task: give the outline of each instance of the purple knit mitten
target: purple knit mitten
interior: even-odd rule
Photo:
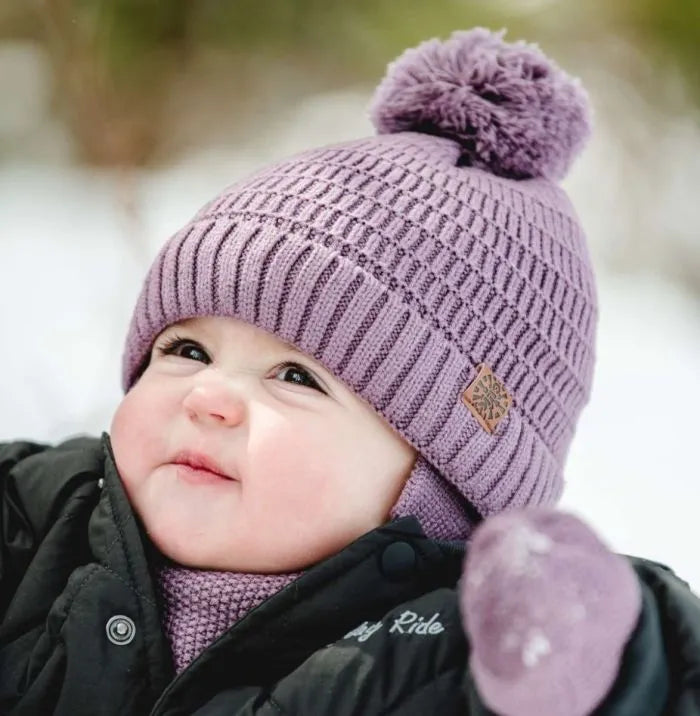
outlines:
[[[481,698],[490,709],[505,716],[582,716],[589,713],[603,700],[616,679],[623,650],[635,627],[641,608],[640,586],[631,565],[622,557],[611,552],[580,519],[551,509],[533,508],[491,516],[477,529],[469,545],[461,588],[461,606],[464,626],[471,644],[470,667]]]

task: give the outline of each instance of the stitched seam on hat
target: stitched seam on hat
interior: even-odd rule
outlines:
[[[220,263],[218,259],[221,249],[227,242],[230,236],[238,227],[238,223],[234,222],[231,226],[220,239],[215,251],[212,264],[213,268],[213,275],[211,289],[211,299],[210,304],[215,314],[219,309],[219,293],[218,288],[220,273]]]
[[[288,199],[299,199],[299,192],[293,185],[293,178],[307,178],[302,174],[297,174],[292,177],[288,174],[282,174],[279,181],[271,185],[263,183],[263,188],[252,186],[242,187],[236,197],[242,197],[251,192],[253,198],[264,194],[271,196],[283,196]],[[437,216],[447,219],[453,227],[462,229],[455,217],[463,211],[478,213],[486,224],[505,233],[508,239],[513,241],[513,237],[500,225],[488,217],[483,209],[476,209],[469,203],[441,187],[447,196],[459,204],[459,210],[455,210],[455,216],[430,206],[426,208],[435,212]],[[359,187],[349,188],[345,185],[322,178],[314,180],[320,184],[328,184],[343,190],[345,196],[359,196],[365,201],[375,203],[391,212],[395,216],[420,228],[420,222],[416,222],[396,213],[390,206],[372,196],[361,193]],[[576,290],[584,292],[589,299],[594,298],[591,284],[583,280],[581,271],[573,272],[569,277],[565,262],[562,269],[566,283]],[[560,241],[543,226],[534,227],[550,242],[558,246],[578,262],[583,258],[570,247]],[[248,209],[252,200],[239,208],[233,204],[227,207],[225,211],[209,214],[206,218],[224,216],[232,211],[237,213]],[[467,183],[471,194],[476,193],[481,195],[482,204],[491,197],[480,188]],[[525,222],[531,228],[533,223],[510,207],[504,206],[505,210]],[[329,192],[325,191],[319,195],[315,194],[303,200],[314,203]],[[393,184],[379,182],[381,191],[391,188]],[[519,244],[533,257],[538,258],[529,246]],[[290,182],[291,186],[279,188],[285,179]],[[423,204],[428,200],[419,196],[418,200]],[[331,205],[317,201],[327,208]],[[437,188],[432,184],[433,189]]]
[[[194,312],[198,314],[197,295],[197,284],[198,262],[201,247],[213,228],[217,223],[213,221],[203,230],[197,242],[194,252],[192,264],[191,287],[194,308]]]
[[[556,346],[553,346],[541,332],[539,327],[522,314],[517,305],[510,302],[504,293],[495,288],[492,284],[476,266],[467,262],[461,261],[461,264],[464,268],[462,275],[473,271],[481,281],[481,285],[486,287],[500,297],[501,299],[526,326],[541,339],[542,343],[550,347],[550,352],[561,359]],[[545,296],[530,282],[531,289],[542,296],[562,323],[566,327],[575,335],[583,346],[584,351],[588,350],[586,340],[580,335],[575,327],[568,323],[566,316],[549,303],[551,299]],[[373,257],[363,253],[372,269],[372,273],[379,281],[385,274],[388,278],[387,270],[376,262]],[[241,215],[233,213],[228,215],[229,219],[234,215],[242,216],[244,220],[251,219],[254,215],[257,219],[272,220],[278,226],[282,224],[276,223],[281,218],[268,214],[247,212]],[[471,316],[488,327],[506,343],[510,345],[506,338],[495,328],[494,324],[485,322],[475,310],[471,309]],[[410,291],[405,290],[405,297],[414,298],[419,311],[431,312],[433,311]],[[577,371],[565,356],[562,361],[569,370],[584,394],[586,389],[576,376]],[[413,276],[417,270],[422,269],[429,272],[425,275],[432,275],[428,268],[421,262],[414,259],[410,269],[414,272],[409,275],[408,280],[412,280]],[[468,304],[457,292],[453,284],[446,282],[442,285],[448,286],[451,295],[458,301]],[[360,255],[354,245],[345,244],[348,250],[340,255],[344,256],[351,254]],[[520,274],[524,284],[528,284],[528,279]],[[435,328],[442,327],[437,318]],[[472,290],[472,297],[478,290],[480,286]],[[326,232],[326,229],[311,229],[317,231]],[[511,266],[512,270],[519,273],[519,269]],[[450,257],[454,253],[448,248]],[[415,249],[415,243],[408,249]],[[283,218],[283,222],[292,220]],[[376,231],[372,226],[367,228]],[[331,237],[336,235],[327,232]],[[387,281],[381,281],[386,285]],[[458,261],[459,256],[455,254]],[[533,366],[536,372],[537,367]],[[362,218],[357,220],[362,222]],[[475,236],[473,240],[478,240]],[[514,350],[513,346],[509,346]]]
[[[524,426],[525,422],[519,421],[519,433],[514,446],[507,457],[503,460],[500,468],[491,484],[488,485],[485,493],[479,495],[477,499],[484,501],[490,496],[499,485],[507,472],[514,457],[519,452],[522,440],[525,433]],[[516,480],[516,492],[520,485]],[[492,456],[492,453],[488,453],[487,457]]]
[[[382,185],[381,179],[398,169],[404,173],[401,180],[392,180],[389,186],[395,186],[398,181],[403,181],[409,173],[418,183],[426,183],[442,189],[458,203],[461,208],[472,208],[470,201],[475,191],[481,194],[481,212],[485,215],[485,203],[492,195],[480,186],[485,181],[492,187],[494,179],[499,179],[487,173],[483,176],[462,178],[453,177],[436,168],[427,173],[417,173],[408,166],[398,163],[388,163],[384,171],[377,176],[366,173],[378,167],[376,161],[369,167],[360,167],[365,157],[361,156],[358,161],[335,164],[324,160],[320,157],[303,162],[295,162],[294,175],[286,171],[275,171],[289,168],[288,164],[283,166],[271,167],[270,171],[239,187],[243,191],[249,191],[261,186],[268,188],[278,186],[285,180],[309,177],[304,173],[299,173],[301,167],[308,168],[312,178],[335,184],[335,177],[340,173],[349,171],[356,176],[367,174],[369,182],[373,180]],[[539,210],[543,224],[547,215],[556,216],[566,221],[570,228],[578,231],[579,227],[570,215],[556,210],[545,204],[535,196],[497,181],[499,188],[519,197],[523,205],[529,202]],[[542,230],[551,240],[573,255],[573,248],[559,241],[556,234],[550,232],[546,226]],[[451,184],[469,187],[469,196],[466,202],[457,195],[454,190],[448,188]],[[505,206],[509,213],[520,220],[527,221],[527,217],[515,208]],[[332,177],[322,175],[329,165],[338,170]],[[433,165],[422,161],[421,170]],[[279,179],[270,185],[268,179],[275,176]],[[367,181],[358,187],[353,187],[355,191],[365,186]],[[350,153],[347,157],[353,157],[355,153]],[[494,199],[495,204],[500,200]]]
[[[533,497],[534,493],[538,486],[540,471],[542,469],[541,465],[537,472],[533,477],[533,482],[531,487],[527,495],[524,500],[524,504],[527,505],[533,504],[531,501]],[[529,456],[526,462],[527,465],[530,466],[534,457],[536,442],[535,440],[531,440],[531,447]]]
[[[302,266],[307,260],[309,255],[313,250],[313,246],[309,244],[298,254],[289,270],[286,274],[281,295],[283,300],[278,311],[275,323],[274,332],[277,333],[284,317],[284,302],[288,296],[291,286]]]
[[[489,330],[509,349],[516,362],[535,374],[539,379],[538,383],[546,392],[550,401],[556,405],[561,416],[570,429],[574,429],[574,422],[547,381],[549,377],[536,366],[526,361],[507,339],[491,324],[483,320],[476,312],[472,311],[462,323],[469,322],[474,318],[478,322],[480,331]],[[299,270],[297,266],[299,259],[305,256],[313,248],[310,244],[299,256],[285,279],[283,295],[288,294],[290,286]],[[406,303],[415,307],[422,318],[430,311],[413,292],[406,292],[403,297]],[[432,323],[432,327],[440,331],[445,339],[452,342],[452,334],[439,319],[435,318]],[[585,389],[569,365],[567,361],[561,361],[569,371],[574,383],[579,389],[582,395],[586,394]],[[267,222],[271,222],[278,226],[277,220],[281,218],[263,214],[256,214],[254,218]],[[452,345],[463,358],[467,358],[474,364],[478,362],[466,353],[458,345]],[[316,229],[311,229],[304,238],[308,241],[313,237],[326,232]],[[279,329],[283,311],[279,311],[275,331]],[[249,213],[239,215],[244,221],[250,219],[254,216]],[[559,356],[556,351],[550,349],[549,353],[559,361]],[[538,434],[544,440],[538,427],[532,422],[532,426]],[[357,262],[348,259],[349,266],[357,267]],[[533,385],[528,392],[522,402],[526,402],[527,397],[535,387]],[[463,304],[468,304],[459,296],[455,296]],[[527,321],[523,322],[535,332]],[[492,288],[488,283],[484,282],[485,287]],[[347,254],[335,253],[346,258]],[[379,281],[376,272],[373,276]],[[513,311],[517,314],[517,310],[510,306]],[[354,247],[348,246],[349,252]],[[466,268],[473,269],[472,265]],[[538,361],[543,357],[539,356]],[[551,369],[550,365],[547,370]]]
[[[317,350],[320,355],[323,355],[331,337],[339,324],[341,316],[346,312],[350,304],[352,297],[364,283],[365,279],[363,274],[358,273],[347,287],[340,299],[337,303],[330,320],[328,322],[318,346]]]
[[[546,352],[538,356],[535,363],[527,361],[524,356],[527,350],[518,351],[504,335],[493,324],[482,319],[480,315],[472,309],[460,326],[459,332],[464,332],[464,326],[475,319],[479,326],[480,336],[486,329],[492,333],[491,343],[497,340],[506,345],[515,357],[516,361],[538,375],[551,401],[557,405],[561,413],[565,413],[569,425],[574,426],[557,395],[548,386],[554,386],[556,381],[548,381],[548,372],[556,365],[562,365],[563,369],[568,371],[569,378],[584,396],[586,392],[585,388],[567,360],[562,360],[558,351],[545,340],[537,341],[543,336],[528,321],[522,320],[525,326],[519,335],[519,341],[524,330],[528,328],[536,334],[534,342],[529,348],[539,343],[547,348]],[[419,315],[424,318],[430,310],[412,291],[405,291],[404,298],[408,304],[413,303],[417,308]],[[466,305],[469,310],[470,299],[483,287],[498,294],[489,283],[482,278],[482,283],[474,288],[469,296],[465,299],[451,291],[460,304],[458,309]],[[433,327],[441,331],[446,340],[452,341],[452,333],[445,327],[445,323],[436,318],[432,322]],[[357,259],[353,265],[367,265],[368,260],[374,268],[379,268],[381,272],[373,271],[372,275],[379,280],[383,272],[366,254],[359,254],[358,258],[363,256],[367,259],[363,264]],[[340,255],[345,257],[355,252],[352,246],[342,245]],[[543,371],[539,365],[545,356],[554,357],[554,362],[549,363]],[[407,278],[411,280],[417,269],[423,266],[415,260],[411,266],[413,272]],[[521,314],[512,305],[508,305],[515,315],[522,318]],[[274,218],[259,214],[257,218],[268,221]],[[312,230],[310,236],[319,235],[320,231]],[[465,268],[469,271],[476,270],[468,264]],[[465,355],[459,348],[460,355]],[[530,395],[532,387],[526,395]]]
[[[394,326],[389,335],[382,343],[377,354],[370,364],[357,385],[357,391],[363,391],[380,365],[389,357],[389,349],[396,343],[410,319],[410,312],[405,311]]]
[[[187,241],[194,231],[195,226],[192,225],[182,238],[176,248],[175,254],[174,275],[174,291],[175,309],[176,315],[180,315],[179,279],[179,269],[180,255],[185,242]]]
[[[159,283],[158,286],[158,294],[160,297],[160,288],[162,281],[162,266],[164,258],[164,252],[163,255],[159,257],[159,263],[154,266],[147,277],[146,282],[147,288],[145,289],[146,293],[144,301],[144,311],[146,322],[149,329],[155,326],[151,312],[153,302],[148,299],[148,294],[151,289],[151,285],[157,272],[153,269],[157,269]],[[138,326],[139,330],[139,334],[143,337],[143,333]],[[162,315],[162,308],[159,306],[161,313]]]
[[[270,267],[278,253],[280,249],[289,238],[284,234],[276,241],[266,254],[260,272],[260,276],[256,293],[254,308],[254,322],[258,323],[262,297],[266,283],[267,277]]]
[[[478,475],[482,469],[484,464],[491,454],[490,449],[485,449],[478,462],[471,461],[468,468],[470,476],[466,481],[466,486],[471,488],[473,476]],[[456,456],[470,441],[472,436],[469,436],[464,442],[458,450],[457,448],[447,461],[449,464]],[[468,499],[477,499],[471,490],[469,490]],[[541,438],[540,438],[543,443],[545,441]]]
[[[505,256],[495,249],[496,243],[487,243],[484,239],[488,222],[484,219],[485,226],[479,235],[473,232],[468,234],[472,248],[477,241],[484,254],[484,258],[491,256],[496,264],[494,274],[502,265],[508,273],[506,283],[509,284],[515,274],[521,282],[519,295],[526,285],[533,294],[530,300],[530,306],[536,296],[540,296],[560,322],[569,329],[580,342],[586,345],[586,339],[573,322],[573,312],[578,303],[582,303],[580,314],[587,308],[585,298],[579,300],[579,291],[585,291],[585,287],[577,287],[564,275],[547,263],[526,246],[517,243],[518,254],[517,262],[510,261],[509,254]],[[336,210],[331,220],[343,216],[360,223],[366,230],[359,241],[354,243],[355,248],[363,248],[371,234],[380,234],[395,220],[418,230],[419,235],[409,249],[416,251],[429,236],[436,251],[441,252],[458,262],[461,267],[470,267],[518,316],[547,342],[536,323],[520,311],[518,306],[509,301],[503,288],[496,287],[486,276],[482,266],[478,266],[466,260],[465,256],[444,242],[437,235],[422,228],[422,223],[405,218],[386,205],[373,205],[372,216],[381,207],[391,214],[380,226],[373,226],[369,220],[370,215],[354,216]],[[564,291],[572,290],[574,299],[568,316],[555,300],[556,280],[561,280],[565,287]],[[292,221],[287,217],[278,217],[266,211],[252,211],[243,213],[285,221]],[[304,223],[309,227],[323,209],[331,211],[333,206],[320,204],[315,210],[314,216],[308,218]],[[545,293],[543,283],[548,271],[553,271],[555,282],[551,290]],[[449,223],[462,234],[463,228],[446,214],[439,214],[439,220]],[[542,279],[539,288],[533,279],[533,274],[536,267],[542,267]],[[220,218],[241,214],[236,209],[215,217]],[[529,276],[521,268],[526,256],[530,267]],[[334,222],[330,220],[320,229],[334,235],[329,229]],[[504,235],[511,243],[515,243],[513,237],[496,227],[500,235]],[[445,280],[453,295],[458,296],[455,285]],[[585,325],[590,326],[592,305],[588,305],[589,311]],[[311,205],[317,203],[309,199],[296,199],[300,202]],[[377,266],[374,256],[368,256],[369,260]],[[444,225],[439,228],[444,232]],[[368,198],[369,203],[375,201]]]
[[[541,474],[545,467],[544,460],[542,463],[538,472],[536,481],[537,489],[533,491],[533,496],[532,498],[535,504],[541,504],[544,500],[546,495],[550,493],[553,485],[551,479],[550,481],[540,480]]]
[[[436,164],[430,151],[425,145],[414,142],[408,142],[402,139],[396,146],[391,144],[381,148],[377,147],[376,138],[371,138],[375,141],[367,142],[367,155],[384,157],[394,155],[396,164],[405,156],[405,149],[410,148],[420,151],[423,156],[431,161],[431,166]],[[533,195],[511,185],[512,180],[505,179],[487,170],[480,170],[477,181],[482,180],[492,184],[496,182],[501,187],[517,193],[525,204],[526,199],[539,207],[543,214],[548,211],[552,211],[551,207]],[[338,156],[352,157],[357,152],[346,146]],[[452,178],[444,172],[436,169],[432,175],[440,174],[446,178],[445,184],[449,182]],[[446,165],[451,170],[456,167],[452,162]],[[400,165],[407,169],[409,165]],[[547,184],[554,184],[547,179]],[[544,186],[541,182],[537,186]]]
[[[389,298],[388,292],[382,292],[379,296],[373,303],[363,318],[362,322],[355,334],[360,336],[359,341],[352,340],[346,350],[337,368],[339,373],[343,372],[367,333],[374,323],[387,302]]]
[[[377,401],[377,408],[384,414],[387,407],[393,400],[398,390],[408,376],[422,354],[432,335],[431,331],[426,327],[424,337],[418,345],[414,349],[407,360],[403,364],[397,375],[389,386]],[[394,426],[400,429],[397,420]]]
[[[240,279],[251,246],[260,234],[261,229],[256,227],[245,240],[243,245],[239,253],[238,258],[235,264],[235,272],[233,280],[233,312],[237,311],[239,301]]]
[[[545,439],[534,424],[521,412],[513,405],[510,410],[507,420],[510,420],[510,415],[516,412],[519,417],[521,422],[528,426],[534,433],[538,440],[538,443],[549,457],[551,464],[558,465],[558,461]],[[467,434],[464,438],[444,460],[438,459],[433,459],[431,456],[427,455],[439,469],[445,473],[449,473],[449,467],[456,458],[459,453],[471,442],[473,435]],[[479,472],[489,455],[488,451],[478,465],[474,469],[474,464],[470,462],[470,473],[475,474]]]
[[[450,402],[445,400],[445,404],[442,410],[436,415],[432,425],[425,431],[425,439],[430,443],[432,443],[442,431],[445,427],[454,410],[458,409],[462,409],[463,405],[460,401]]]
[[[558,463],[554,455],[544,440],[540,437],[535,429],[535,433],[538,438],[537,444],[539,444],[545,454],[546,459],[540,460],[534,481],[533,486],[523,504],[532,504],[530,501],[538,489],[540,493],[535,504],[541,504],[541,494],[548,483],[540,479],[543,471],[547,465],[552,465],[555,469]],[[481,503],[487,496],[491,495],[496,488],[501,487],[499,478],[491,486],[486,494],[481,496],[468,495],[468,499],[472,499]],[[522,484],[516,481],[509,494],[501,504],[511,504],[514,497],[520,491]],[[473,473],[474,475],[478,474],[490,453],[487,451],[477,468]],[[532,457],[534,454],[535,442],[533,439],[532,448],[528,465],[531,464]],[[471,481],[467,481],[465,488],[466,492],[470,492]],[[528,421],[522,419],[522,414],[520,423],[533,427]],[[457,450],[452,456],[452,460],[461,451]],[[469,442],[465,440],[465,445]],[[547,481],[551,484],[552,480]]]
[[[411,402],[408,408],[408,414],[410,418],[405,426],[408,427],[417,419],[419,410],[424,403],[427,397],[431,392],[438,381],[446,365],[451,351],[449,345],[441,355],[436,364],[436,369],[423,382],[414,398]],[[423,447],[421,444],[417,447]]]
[[[163,288],[164,268],[167,255],[167,251],[164,253],[160,262],[158,291],[159,303],[158,307],[160,311],[161,317],[160,322],[164,324],[167,320],[165,315],[163,293]],[[150,326],[156,333],[158,328],[158,323],[152,323],[151,321]],[[152,316],[148,317],[152,320]]]
[[[400,168],[407,173],[423,182],[432,182],[451,196],[460,204],[460,208],[472,208],[456,195],[449,192],[446,188],[452,178],[438,170],[433,171],[430,177],[417,172],[402,164],[389,164],[385,174],[389,174],[393,169]],[[524,203],[531,203],[539,208],[543,215],[547,212],[553,212],[571,222],[573,227],[576,228],[568,214],[553,209],[531,194],[527,194],[514,188],[510,189],[519,195]],[[560,246],[570,254],[579,258],[572,248],[557,238],[556,234],[550,232],[547,228],[543,226],[542,231],[548,239]],[[480,194],[483,201],[493,197],[482,188],[462,179],[459,184],[465,184],[471,189]],[[299,172],[300,167],[310,167],[325,162],[315,161],[299,162],[295,167],[295,172]],[[351,163],[341,163],[327,162],[324,166],[332,166],[342,170],[355,166]],[[280,173],[281,178],[288,180],[292,177],[306,178],[305,174],[299,173],[292,174],[286,173]],[[527,216],[512,208],[507,208],[513,215],[529,223]],[[375,169],[378,164],[374,163],[371,167],[355,169],[356,173],[366,173]],[[251,189],[255,189],[251,182],[239,188],[238,195]],[[444,177],[444,181],[439,183],[435,179],[436,174]],[[269,172],[264,178],[277,176],[277,172]],[[256,185],[265,184],[264,180],[260,181]],[[324,178],[317,181],[329,181]],[[589,286],[580,286],[581,289]],[[423,166],[427,166],[424,162]]]
[[[328,282],[330,278],[335,272],[340,262],[340,257],[333,257],[320,275],[315,281],[304,307],[294,340],[297,344],[301,339],[313,311],[313,308],[321,292]]]
[[[530,491],[524,505],[541,504],[541,500],[542,494],[547,485],[551,480],[541,480],[542,476],[549,464],[553,465],[556,469],[557,462],[545,444],[540,444],[544,449],[545,454],[551,458],[550,463],[545,460],[540,460],[538,465],[536,474],[533,482],[533,486]],[[510,504],[522,486],[521,484],[516,484],[505,498],[504,504]],[[535,444],[533,440],[533,449],[531,455],[534,455],[534,448]],[[551,471],[547,471],[551,476]]]

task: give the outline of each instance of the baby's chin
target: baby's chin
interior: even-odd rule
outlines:
[[[257,560],[228,558],[224,559],[191,549],[185,549],[167,544],[163,545],[155,544],[161,553],[176,565],[190,569],[251,574],[287,574],[299,572],[313,565],[301,560],[295,560],[284,562],[278,559],[272,560]]]
[[[208,542],[206,533],[179,533],[170,526],[158,525],[148,526],[144,524],[145,531],[153,544],[163,556],[175,564],[190,569],[262,574],[283,574],[299,572],[311,566],[318,561],[308,550],[296,554],[282,553],[278,549],[267,553],[258,548],[254,551],[232,545],[227,549],[223,549],[219,546],[214,547]]]
[[[369,522],[347,524],[343,527],[337,520],[320,524],[304,522],[295,525],[288,522],[285,529],[279,529],[279,520],[265,520],[246,513],[245,506],[238,500],[196,500],[188,492],[181,494],[169,486],[161,471],[157,470],[146,479],[124,484],[127,496],[149,539],[159,552],[172,562],[191,569],[267,574],[282,574],[302,571],[339,552],[375,526]]]

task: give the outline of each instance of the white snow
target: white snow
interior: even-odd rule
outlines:
[[[543,656],[545,656],[551,652],[551,646],[549,641],[541,630],[534,629],[528,635],[527,640],[523,646],[522,653],[522,660],[524,665],[529,668],[535,667],[539,662]]]
[[[549,537],[526,524],[518,524],[500,536],[496,546],[496,551],[490,553],[488,563],[483,566],[488,570],[492,567],[498,570],[506,570],[513,576],[535,575],[540,573],[538,555],[546,554],[552,549],[553,543]]]
[[[601,312],[596,372],[592,397],[582,416],[567,462],[567,484],[561,505],[587,519],[617,551],[658,560],[673,568],[696,592],[700,592],[700,562],[697,557],[700,472],[698,457],[698,407],[700,403],[700,381],[697,374],[700,357],[700,333],[697,300],[655,277],[614,277],[600,273],[599,277]]]

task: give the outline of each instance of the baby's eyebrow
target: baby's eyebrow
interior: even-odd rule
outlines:
[[[284,341],[281,341],[282,345],[287,349],[295,353],[306,356],[306,354],[301,351],[296,347],[291,344]]]

